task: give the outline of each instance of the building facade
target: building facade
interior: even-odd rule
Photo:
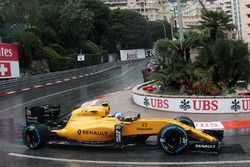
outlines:
[[[250,45],[250,1],[248,0],[221,0],[223,4],[223,9],[232,19],[232,23],[236,25],[237,30],[236,35],[236,39],[244,40],[246,42]]]
[[[240,34],[242,39],[250,45],[250,1],[248,0],[237,0],[237,2],[239,6],[239,15],[240,19],[239,24],[239,28]]]
[[[110,8],[111,10],[114,9],[127,9],[135,11],[139,13],[149,20],[151,21],[160,20],[167,20],[169,15],[167,4],[168,4],[167,1],[169,0],[104,0],[106,5],[107,4]]]
[[[226,32],[228,38],[233,39],[241,39],[250,44],[250,0],[216,0],[212,1],[202,0],[204,7],[208,10],[222,10],[226,12],[232,19],[232,23],[236,25],[238,31],[230,32]],[[141,14],[146,18],[151,21],[160,20],[168,20],[169,22],[173,22],[177,24],[177,6],[176,2],[172,3],[169,3],[168,0],[104,0],[107,5],[109,5],[110,9],[128,9],[133,10]],[[187,0],[187,2],[182,5],[183,20],[183,24],[185,28],[192,28],[198,25],[201,18],[201,10],[203,7],[198,0]]]

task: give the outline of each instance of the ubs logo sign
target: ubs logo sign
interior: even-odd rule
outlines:
[[[167,99],[150,98],[145,97],[144,96],[143,102],[144,106],[158,109],[163,109],[161,108],[167,109],[169,108],[168,101]]]

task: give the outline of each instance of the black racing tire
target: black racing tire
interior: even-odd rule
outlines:
[[[164,127],[163,127],[158,135],[158,142],[162,150],[168,154],[173,155],[179,154],[181,153],[187,148],[189,139],[188,136],[188,135],[185,130],[181,127],[177,125],[172,124]]]
[[[188,117],[184,116],[179,116],[181,117],[177,117],[174,119],[184,124],[192,127],[195,128],[195,125],[193,121],[191,121],[193,120]]]
[[[49,130],[48,129],[45,125],[37,124],[33,124],[26,126],[23,130],[22,137],[23,135],[23,141],[26,146],[30,149],[36,149],[40,148],[47,142],[49,134]]]

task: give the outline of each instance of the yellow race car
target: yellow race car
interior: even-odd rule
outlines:
[[[30,149],[38,149],[45,143],[51,144],[59,143],[70,144],[74,143],[90,146],[112,146],[122,148],[130,144],[143,143],[146,141],[149,136],[157,135],[157,142],[163,151],[169,154],[178,154],[184,151],[188,147],[195,151],[203,151],[207,152],[218,153],[220,149],[221,141],[223,137],[223,131],[213,130],[206,130],[202,131],[195,129],[195,126],[192,120],[186,117],[179,117],[175,119],[161,118],[141,118],[139,114],[132,116],[125,116],[121,113],[117,111],[114,115],[109,115],[110,107],[107,102],[103,102],[101,106],[88,106],[75,109],[67,119],[59,119],[60,105],[50,105],[52,104],[28,108],[28,107],[25,108],[26,122],[23,132],[23,143]]]

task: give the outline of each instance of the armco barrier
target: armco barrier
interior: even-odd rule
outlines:
[[[103,70],[112,68],[125,64],[140,62],[147,60],[145,59],[136,59],[138,60],[121,61],[109,63],[105,63],[97,65],[80,68],[63,71],[60,71],[42,74],[25,77],[18,78],[14,79],[4,80],[0,81],[0,92],[2,92],[13,91],[13,90],[25,88],[30,85],[37,85],[55,81],[62,79],[85,74],[99,72]]]
[[[221,96],[182,96],[160,95],[146,92],[142,90],[143,84],[137,86],[132,89],[133,93],[133,99],[136,104],[143,107],[153,109],[172,112],[193,113],[250,113],[250,96]]]

